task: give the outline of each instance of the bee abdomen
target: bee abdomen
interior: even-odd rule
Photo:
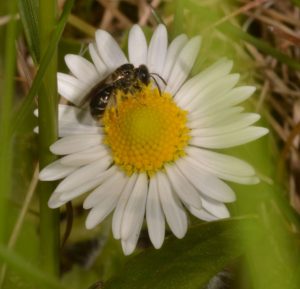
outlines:
[[[95,93],[94,93],[93,97],[90,102],[90,110],[91,114],[95,120],[99,120],[102,116],[103,115],[107,105],[114,90],[114,86],[112,85],[105,85],[104,87],[99,90]]]

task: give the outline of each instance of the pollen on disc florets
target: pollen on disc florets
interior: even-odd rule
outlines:
[[[165,163],[174,161],[185,154],[184,151],[189,139],[189,130],[186,125],[187,120],[186,113],[175,104],[170,94],[165,92],[160,94],[158,90],[150,85],[144,87],[139,91],[126,95],[122,91],[118,91],[117,100],[117,105],[112,108],[107,108],[102,119],[106,135],[105,142],[110,148],[113,156],[114,162],[124,170],[129,175],[135,172],[145,172],[150,176],[162,168]]]

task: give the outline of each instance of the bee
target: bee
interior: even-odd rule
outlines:
[[[145,65],[141,65],[135,69],[134,65],[128,63],[120,66],[111,74],[103,80],[96,84],[86,96],[83,101],[82,105],[89,101],[89,106],[90,112],[93,118],[98,121],[103,115],[106,109],[107,108],[116,105],[116,93],[121,90],[124,94],[133,93],[141,90],[143,86],[148,86],[152,77],[157,86],[161,95],[160,88],[156,80],[152,75],[156,75],[166,84],[162,77],[155,73],[150,73],[148,69]]]

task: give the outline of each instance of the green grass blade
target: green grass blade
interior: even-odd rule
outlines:
[[[17,22],[12,17],[5,30],[5,48],[2,55],[4,60],[3,71],[4,78],[0,80],[1,87],[0,108],[0,243],[5,241],[7,219],[8,201],[10,195],[12,183],[11,175],[12,169],[12,160],[13,156],[12,149],[12,140],[11,127],[12,107],[14,95],[16,60],[16,52],[15,45],[17,30]],[[8,8],[8,13],[15,16],[17,8],[17,4],[15,0],[10,0]],[[2,63],[0,58],[0,70]]]
[[[38,62],[40,58],[39,41],[39,37],[38,14],[39,4],[38,0],[18,0],[19,11],[22,24],[23,24],[24,31],[30,52],[33,59],[35,63],[39,63]]]
[[[56,73],[57,75],[57,42],[42,80],[42,84],[38,92],[39,126],[38,142],[39,146],[39,161],[41,169],[55,160],[54,156],[49,150],[50,145],[57,139],[57,112],[58,102]],[[49,273],[55,276],[59,276],[59,256],[60,248],[59,225],[59,210],[54,210],[49,208],[47,203],[50,196],[54,190],[56,184],[52,182],[41,182],[39,186],[40,228],[40,255],[41,265],[44,271]],[[57,0],[48,0],[46,1],[41,1],[39,7],[39,28],[40,49],[42,58],[47,52],[48,44],[51,40],[51,36],[57,20]]]
[[[15,131],[22,123],[28,114],[32,113],[32,107],[34,102],[34,98],[37,94],[39,88],[40,88],[41,84],[49,63],[52,57],[56,50],[57,45],[61,37],[66,23],[74,3],[74,0],[67,0],[65,4],[64,9],[56,28],[52,36],[48,46],[47,50],[41,60],[39,68],[35,78],[28,94],[18,110],[15,115],[13,123],[13,131]]]

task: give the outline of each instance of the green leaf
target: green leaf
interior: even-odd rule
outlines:
[[[185,238],[181,240],[173,238],[168,239],[161,250],[150,249],[130,259],[125,265],[122,273],[104,285],[106,289],[113,289],[118,288],[127,289],[163,289],[167,288],[186,289],[198,289],[207,284],[212,277],[235,259],[242,254],[242,249],[239,245],[238,239],[241,233],[240,228],[253,223],[253,218],[248,217],[238,218],[208,223],[202,223],[191,228]]]
[[[35,63],[39,61],[40,54],[39,47],[39,33],[38,18],[39,4],[38,0],[19,0],[18,2],[19,10],[21,21],[22,22],[25,34],[29,49]]]

